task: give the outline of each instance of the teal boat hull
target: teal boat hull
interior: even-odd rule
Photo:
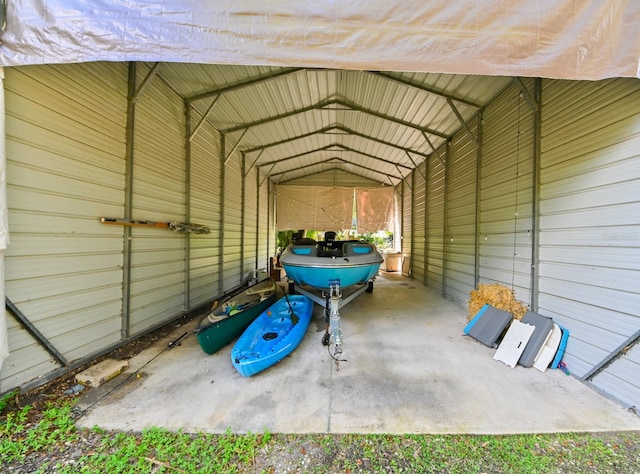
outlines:
[[[288,279],[299,285],[306,285],[317,289],[328,290],[336,283],[343,288],[370,282],[375,278],[384,259],[374,245],[357,241],[341,241],[319,242],[309,239],[304,239],[303,243],[293,244],[288,247],[281,257],[281,262],[286,272]]]
[[[281,298],[253,321],[236,342],[231,352],[232,364],[242,376],[249,377],[265,370],[278,362],[293,352],[303,339],[310,323],[314,303],[304,295],[290,295]]]
[[[328,290],[333,282],[337,282],[344,288],[359,284],[363,284],[375,278],[379,270],[380,263],[376,263],[371,265],[367,265],[346,267],[306,267],[289,265],[285,266],[287,277],[299,285],[306,285],[320,289]]]
[[[221,309],[214,313],[212,318],[208,316],[202,319],[195,331],[198,342],[202,350],[207,354],[211,355],[217,352],[239,337],[246,329],[259,315],[273,304],[277,298],[274,290],[262,300],[259,295],[250,296],[243,293],[238,296],[237,300],[243,309],[231,315],[225,315],[223,310]]]

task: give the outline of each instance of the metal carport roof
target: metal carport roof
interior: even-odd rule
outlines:
[[[336,169],[388,185],[396,185],[424,160],[458,131],[488,102],[510,82],[510,78],[494,76],[470,76],[417,73],[384,73],[380,72],[218,65],[199,65],[180,63],[162,63],[151,69],[192,106],[200,121],[207,120],[226,136],[228,149],[244,152],[250,166],[257,166],[276,183],[284,183],[309,175]]]

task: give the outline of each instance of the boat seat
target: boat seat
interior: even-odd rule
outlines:
[[[274,281],[268,279],[250,287],[245,291],[247,295],[259,295],[262,297],[267,295],[265,294],[275,291],[276,287]]]
[[[318,257],[343,257],[343,251],[342,242],[338,241],[326,241],[318,243]]]
[[[370,244],[357,241],[355,242],[347,242],[343,244],[343,249],[342,254],[345,256],[353,256],[364,255],[369,254],[373,252],[373,246]]]
[[[318,251],[316,243],[315,244],[315,240],[313,244],[308,244],[302,245],[297,243],[291,245],[291,252],[296,255],[314,256],[318,256]]]

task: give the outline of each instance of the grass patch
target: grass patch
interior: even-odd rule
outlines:
[[[75,427],[72,415],[72,401],[67,400],[59,404],[50,403],[39,413],[33,414],[29,405],[0,416],[0,463],[6,470],[28,467],[28,472],[88,473],[97,472],[121,473],[174,472],[194,473],[211,472],[233,473],[256,472],[272,474],[283,471],[317,473],[336,472],[353,473],[357,472],[386,473],[395,472],[454,473],[512,473],[595,472],[599,473],[640,472],[640,432],[620,433],[494,436],[450,435],[327,435],[237,434],[229,432],[221,435],[174,432],[159,428],[149,428],[140,433],[106,432],[98,429],[80,430]]]

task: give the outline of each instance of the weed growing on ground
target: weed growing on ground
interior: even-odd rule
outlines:
[[[0,413],[4,412],[4,411],[11,403],[19,392],[18,388],[14,390],[9,392],[5,394],[0,397]]]
[[[75,427],[72,414],[72,401],[67,400],[58,404],[50,403],[41,413],[34,413],[29,405],[0,416],[0,463],[5,471],[75,473],[109,472],[115,473],[179,472],[188,473],[214,472],[229,473],[257,472],[270,474],[282,471],[312,473],[340,472],[393,473],[399,472],[450,473],[508,473],[595,472],[601,473],[640,472],[640,432],[620,433],[490,436],[456,435],[370,435],[348,434],[284,435],[265,432],[261,434],[234,434],[230,431],[220,435],[202,433],[192,434],[153,427],[138,433],[108,432],[100,429],[80,430]]]

